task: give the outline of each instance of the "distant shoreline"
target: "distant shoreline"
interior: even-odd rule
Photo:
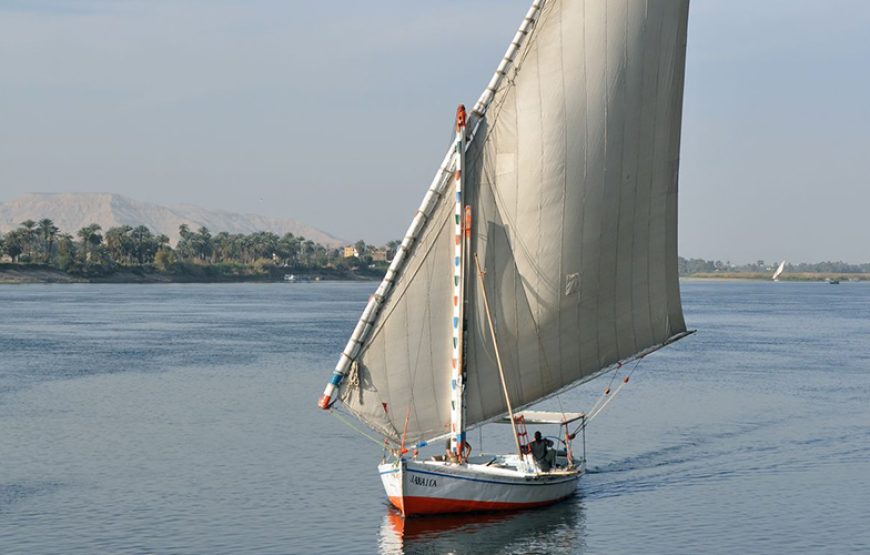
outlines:
[[[192,274],[161,272],[139,268],[124,268],[106,275],[94,276],[87,276],[68,273],[58,269],[42,265],[0,264],[0,285],[37,284],[131,284],[218,283],[284,283],[283,274],[270,273],[262,274]],[[377,272],[362,274],[347,270],[328,270],[318,270],[285,272],[295,276],[295,283],[326,281],[380,281],[382,275]],[[770,275],[762,273],[742,272],[718,272],[716,273],[703,273],[681,276],[680,279],[691,281],[722,282],[739,281],[772,281]],[[848,281],[870,281],[870,274],[802,273],[782,275],[780,282],[823,282],[831,280]]]
[[[870,274],[866,273],[840,273],[822,272],[816,273],[805,272],[801,273],[790,273],[781,275],[778,281],[785,282],[825,282],[831,280],[837,280],[842,282],[849,281],[870,281]],[[684,276],[680,276],[681,279],[711,281],[733,281],[737,280],[742,281],[750,280],[755,281],[772,281],[772,275],[767,273],[741,272],[712,272],[710,273],[698,273]]]
[[[55,268],[36,265],[28,265],[0,264],[0,285],[41,284],[129,284],[194,283],[289,283],[284,280],[282,275],[267,274],[219,275],[195,275],[166,273],[136,269],[123,269],[106,275],[96,276],[87,276],[71,274]],[[297,283],[325,281],[379,281],[382,276],[374,274],[370,275],[363,275],[349,271],[315,271],[310,272],[300,271],[286,273],[293,274]]]

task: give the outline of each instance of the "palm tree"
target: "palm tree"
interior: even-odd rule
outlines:
[[[147,226],[141,225],[132,230],[131,236],[133,243],[133,251],[137,258],[139,265],[144,264],[145,258],[151,258],[156,250],[156,245],[154,245],[154,239],[153,235]]]
[[[33,255],[33,245],[36,234],[35,228],[37,223],[32,220],[28,219],[20,223],[22,234],[22,239],[24,243],[23,247],[26,251],[29,259],[32,261]]]
[[[60,230],[56,227],[51,219],[45,218],[38,222],[38,229],[43,241],[43,246],[45,253],[44,263],[49,263],[51,258],[54,242]]]
[[[283,258],[283,263],[286,265],[291,265],[295,263],[298,252],[298,242],[292,233],[287,232],[278,242],[279,255]]]
[[[80,229],[77,233],[78,237],[82,240],[83,253],[82,254],[84,261],[88,261],[92,249],[88,247],[96,247],[102,243],[102,236],[99,232],[101,228],[100,224],[93,223]]]
[[[105,242],[108,249],[113,260],[119,263],[124,262],[128,264],[132,261],[132,240],[129,234],[132,230],[131,226],[125,225],[110,228],[105,234]]]
[[[210,232],[206,227],[202,226],[198,230],[194,240],[195,244],[195,252],[201,260],[205,260],[211,257],[213,250],[212,237]]]
[[[231,254],[231,235],[227,232],[218,232],[213,238],[214,254],[215,260],[222,262],[227,262]]]
[[[315,245],[314,241],[310,240],[304,240],[302,247],[303,254],[306,265],[311,265],[311,258],[315,250]]]
[[[57,260],[59,269],[67,270],[74,260],[75,254],[75,247],[72,236],[67,233],[62,233],[57,238],[58,252],[58,256]]]
[[[195,253],[195,244],[196,234],[192,233],[187,224],[181,224],[179,227],[179,234],[180,238],[176,246],[176,250],[180,258],[185,259],[192,257]]]

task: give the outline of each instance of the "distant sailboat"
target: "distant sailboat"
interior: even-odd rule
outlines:
[[[378,468],[390,501],[405,515],[522,508],[548,504],[573,494],[586,461],[573,455],[570,441],[587,422],[585,413],[541,413],[524,408],[687,336],[681,305],[677,261],[677,188],[688,0],[535,0],[485,91],[468,115],[461,105],[457,111],[454,144],[447,153],[382,283],[367,305],[318,404],[328,410],[338,404],[383,437],[387,458]],[[514,454],[472,454],[466,430],[504,418],[513,426]],[[552,465],[533,457],[526,424],[558,424],[564,447]],[[449,442],[446,454],[421,460],[417,450],[444,438]]]
[[[786,262],[784,259],[780,264],[777,269],[774,273],[772,277],[773,281],[779,282],[779,276],[783,273]]]

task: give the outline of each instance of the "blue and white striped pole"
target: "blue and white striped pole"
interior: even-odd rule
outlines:
[[[458,105],[456,116],[456,125],[454,182],[455,192],[454,225],[453,290],[451,379],[451,449],[461,461],[465,444],[464,410],[463,395],[464,386],[463,373],[463,327],[464,283],[463,232],[464,206],[462,193],[465,145],[466,139],[466,114],[464,105]]]

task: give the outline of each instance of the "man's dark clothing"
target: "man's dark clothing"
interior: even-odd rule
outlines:
[[[537,440],[531,442],[530,445],[531,452],[536,462],[543,471],[549,471],[555,462],[555,452],[547,447],[552,447],[553,443],[550,439],[543,439],[539,441]]]

